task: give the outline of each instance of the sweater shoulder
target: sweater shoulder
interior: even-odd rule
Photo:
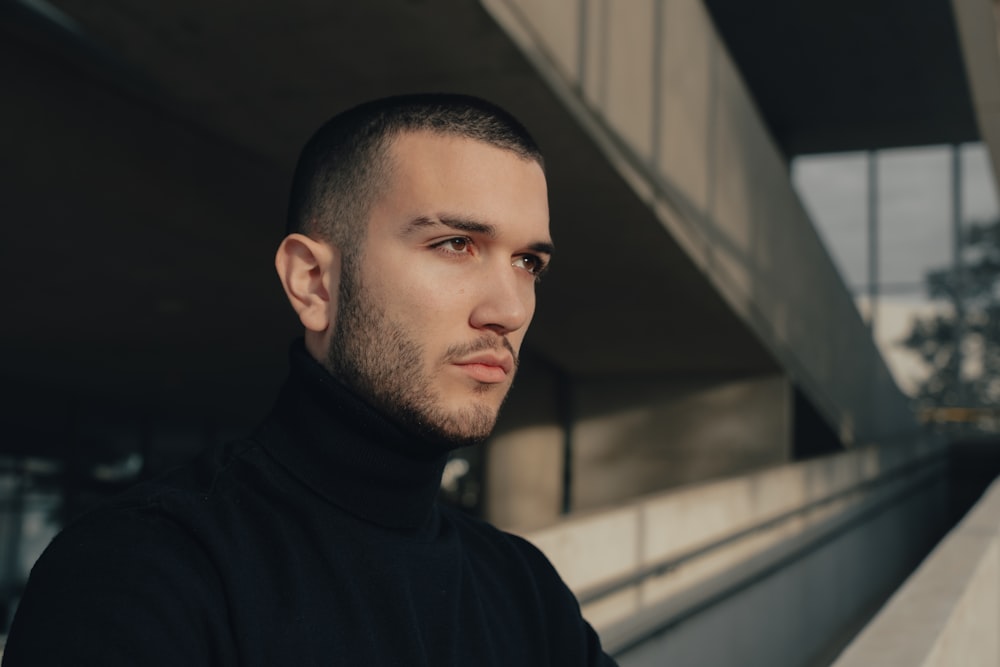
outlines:
[[[100,599],[110,592],[120,591],[120,581],[143,582],[146,594],[171,594],[169,582],[210,586],[217,567],[208,540],[220,507],[232,502],[233,469],[254,452],[256,443],[247,440],[220,447],[179,468],[152,479],[141,482],[88,510],[68,523],[52,540],[33,567],[26,591],[26,598],[41,597],[47,606],[54,604],[55,590],[75,591],[78,603],[85,599]]]
[[[263,456],[260,444],[253,439],[244,439],[210,447],[197,457],[188,462],[152,478],[138,482],[124,491],[100,503],[69,523],[63,532],[71,530],[78,524],[88,524],[116,518],[123,519],[131,515],[136,518],[149,514],[163,514],[193,502],[204,502],[226,493],[236,482],[242,466],[254,466],[257,458]]]
[[[76,519],[54,538],[34,566],[13,622],[5,653],[5,666],[44,664],[117,665],[134,664],[160,665],[171,655],[189,665],[207,664],[224,646],[213,638],[225,635],[227,612],[213,561],[196,535],[170,506],[178,503],[168,498],[182,492],[155,484],[138,488]],[[115,636],[115,643],[99,640]],[[51,641],[55,631],[60,641]]]

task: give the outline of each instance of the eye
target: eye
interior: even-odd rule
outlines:
[[[472,243],[468,237],[452,237],[436,243],[433,247],[449,254],[464,254],[470,251]]]
[[[540,256],[529,254],[517,256],[514,260],[513,265],[526,271],[530,274],[537,277],[543,273],[547,265]]]

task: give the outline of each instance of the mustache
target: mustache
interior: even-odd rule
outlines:
[[[508,339],[504,336],[496,336],[486,335],[468,343],[456,344],[449,347],[445,354],[445,361],[450,362],[455,361],[476,353],[486,351],[494,351],[505,350],[509,352],[513,359],[513,363],[515,370],[519,365],[519,356],[514,350]]]

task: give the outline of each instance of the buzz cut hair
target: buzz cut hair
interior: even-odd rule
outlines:
[[[483,99],[462,94],[434,93],[395,96],[370,101],[341,112],[321,126],[303,148],[297,164],[290,193],[286,233],[299,233],[336,245],[345,253],[353,254],[363,239],[372,206],[387,186],[391,169],[389,149],[393,140],[404,133],[427,132],[476,140],[512,152],[525,161],[535,161],[544,171],[544,161],[540,150],[526,129],[512,114]]]

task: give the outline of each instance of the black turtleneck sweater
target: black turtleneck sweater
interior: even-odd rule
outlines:
[[[299,344],[293,348],[291,373],[272,414],[249,440],[213,450],[199,461],[163,479],[141,485],[72,524],[55,539],[34,568],[11,630],[3,662],[6,667],[164,665],[252,665],[447,666],[612,665],[570,592],[542,554],[527,542],[435,502],[446,454],[442,447],[401,431],[334,380]]]

